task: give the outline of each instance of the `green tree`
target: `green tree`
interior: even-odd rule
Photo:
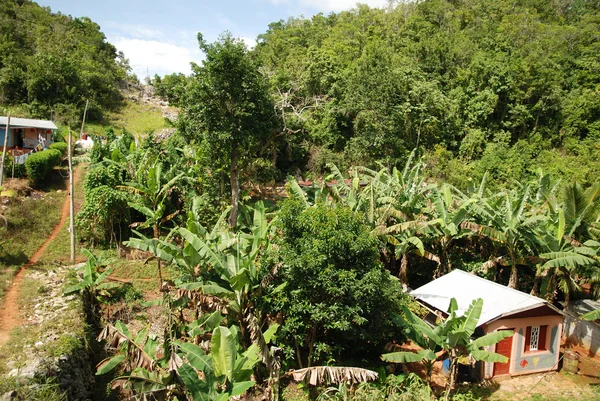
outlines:
[[[259,67],[250,56],[242,40],[233,38],[230,33],[225,33],[215,43],[207,44],[200,33],[198,36],[199,46],[206,56],[201,66],[193,64],[193,72],[185,95],[181,102],[183,111],[180,120],[180,127],[186,137],[202,145],[211,155],[214,164],[228,166],[230,175],[232,207],[228,223],[233,228],[237,223],[240,194],[240,169],[243,162],[257,151],[262,139],[268,136],[273,128],[273,107],[267,88],[265,80],[259,71]]]
[[[401,303],[406,302],[399,287],[378,262],[378,251],[377,240],[369,234],[370,229],[363,221],[364,217],[346,207],[321,205],[305,208],[300,200],[289,200],[283,205],[279,215],[279,227],[281,231],[274,260],[275,265],[282,264],[278,273],[276,283],[285,283],[283,289],[277,287],[265,296],[272,301],[273,312],[281,314],[284,321],[281,331],[290,358],[293,354],[299,367],[311,366],[320,361],[345,353],[368,352],[364,342],[369,342],[368,350],[380,348],[386,340],[385,335],[394,333],[397,328],[393,322],[393,318]]]
[[[156,159],[148,158],[138,168],[134,177],[135,181],[127,182],[118,188],[123,191],[132,193],[131,201],[128,203],[130,207],[141,213],[145,217],[145,222],[134,223],[139,229],[152,228],[154,239],[159,239],[161,228],[170,221],[178,214],[178,210],[168,214],[168,207],[170,198],[187,178],[185,172],[181,172],[176,175],[177,166],[173,166],[169,169],[164,169],[163,163]],[[160,289],[163,283],[160,259],[157,259],[158,283]]]

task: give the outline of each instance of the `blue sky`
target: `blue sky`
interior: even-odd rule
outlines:
[[[258,35],[266,31],[269,23],[302,15],[309,17],[320,12],[326,13],[354,8],[357,0],[225,0],[219,2],[200,0],[171,0],[170,2],[154,0],[37,0],[40,5],[50,7],[53,12],[59,12],[77,17],[87,16],[100,25],[109,42],[124,52],[136,74],[142,80],[148,71],[149,75],[177,72],[190,73],[190,61],[200,62],[203,58],[197,44],[197,33],[202,32],[206,40],[213,41],[223,32],[227,30],[244,39],[249,46],[253,46]],[[385,6],[388,0],[363,0],[359,2],[375,6]]]

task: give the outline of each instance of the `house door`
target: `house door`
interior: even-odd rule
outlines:
[[[13,146],[20,147],[18,148],[23,148],[24,141],[23,138],[23,130],[21,129],[15,129],[14,131],[13,129],[14,141],[14,142]]]
[[[510,358],[512,349],[513,336],[506,338],[496,344],[496,350],[495,352],[501,355],[506,356],[509,360],[505,363],[494,363],[494,376],[504,375],[509,374],[510,364]]]

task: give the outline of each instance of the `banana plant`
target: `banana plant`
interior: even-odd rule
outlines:
[[[253,292],[260,286],[260,278],[258,260],[261,251],[269,246],[274,219],[268,222],[268,217],[263,204],[260,202],[251,207],[252,221],[250,226],[242,228],[235,232],[226,228],[209,233],[200,229],[198,225],[192,221],[187,228],[181,228],[176,231],[185,241],[185,246],[200,262],[200,272],[195,281],[183,284],[179,287],[184,289],[198,291],[204,294],[219,296],[228,300],[229,315],[237,319],[241,327],[244,327],[244,317],[248,310]]]
[[[545,296],[550,302],[556,298],[556,289],[560,289],[565,298],[565,308],[569,304],[571,295],[580,288],[579,277],[591,277],[589,269],[596,267],[598,263],[597,257],[600,243],[592,240],[588,240],[582,244],[572,238],[573,230],[567,233],[569,228],[563,208],[559,207],[554,215],[548,212],[545,226],[538,233],[538,239],[544,252],[538,255],[540,262],[538,266],[533,294],[539,292],[539,287],[542,282],[546,281]]]
[[[153,239],[159,239],[160,235],[160,229],[178,214],[177,210],[167,215],[169,197],[173,191],[175,191],[181,183],[187,179],[185,172],[176,174],[178,166],[174,165],[169,170],[164,170],[163,164],[157,159],[148,158],[147,161],[142,162],[135,173],[134,180],[118,187],[118,189],[134,194],[128,205],[142,214],[145,218],[144,222],[133,223],[131,227],[137,227],[138,229],[153,228]],[[157,266],[159,290],[162,288],[162,275],[160,259],[157,259]]]
[[[452,270],[452,264],[449,253],[454,241],[468,235],[471,232],[462,227],[462,224],[466,219],[469,213],[470,205],[477,201],[475,198],[467,198],[448,184],[442,184],[441,188],[432,190],[432,211],[434,224],[430,224],[430,235],[433,240],[433,245],[438,249],[439,253],[437,254],[439,262],[438,267],[434,273],[434,279]],[[432,254],[437,253],[432,250]]]
[[[518,186],[514,191],[501,193],[495,196],[482,199],[470,205],[471,210],[478,222],[464,221],[461,227],[472,231],[478,235],[489,239],[496,244],[498,248],[507,252],[507,256],[497,260],[508,261],[511,267],[510,277],[508,287],[517,289],[519,278],[518,269],[519,261],[528,255],[535,255],[537,242],[536,232],[545,217],[536,212],[531,208],[532,199],[530,186]]]
[[[585,320],[592,321],[600,319],[600,309],[596,309],[596,310],[591,311],[579,317],[582,319]]]
[[[241,395],[255,384],[251,379],[255,367],[261,360],[261,353],[258,345],[254,344],[245,351],[241,351],[239,343],[239,329],[235,326],[228,327],[220,326],[213,330],[210,345],[210,352],[206,353],[202,348],[192,343],[178,341],[176,344],[184,361],[178,369],[179,376],[185,385],[187,392],[193,401],[202,401],[215,400],[224,401]],[[270,342],[279,325],[274,324],[263,335],[264,342]]]
[[[600,190],[600,182],[597,182],[585,191],[578,183],[567,184],[562,189],[562,203],[557,202],[556,184],[551,191],[544,191],[545,223],[537,233],[538,239],[542,253],[538,256],[541,260],[538,266],[535,283],[532,293],[536,296],[540,291],[541,282],[546,281],[545,289],[546,297],[549,301],[553,301],[556,295],[556,289],[560,289],[565,298],[565,307],[569,304],[572,293],[580,288],[581,277],[588,277],[593,276],[589,270],[599,265],[597,260],[599,243],[590,239],[592,225],[599,208]],[[549,182],[539,187],[546,188],[550,187],[549,180],[544,180]]]
[[[108,282],[109,276],[114,269],[106,267],[110,261],[94,255],[88,250],[82,247],[81,252],[86,256],[87,260],[85,264],[76,269],[78,273],[77,278],[77,283],[68,287],[64,291],[65,296],[75,293],[79,293],[85,306],[96,311],[99,307],[98,303],[111,296],[111,290],[121,287],[122,283]]]
[[[116,351],[114,355],[105,359],[98,364],[96,375],[106,374],[120,366],[126,371],[111,382],[111,389],[123,389],[131,391],[142,399],[171,399],[184,396],[184,389],[177,386],[177,369],[183,362],[179,356],[168,349],[161,358],[156,354],[160,344],[155,335],[149,334],[149,325],[133,334],[126,325],[118,320],[115,325],[107,324],[98,337],[99,341],[106,340],[109,346]]]
[[[384,354],[380,357],[386,362],[401,363],[424,361],[429,368],[437,360],[449,358],[450,362],[450,378],[447,386],[446,401],[455,385],[458,364],[460,359],[471,356],[476,360],[488,362],[494,362],[507,363],[508,357],[480,348],[489,347],[514,334],[512,330],[502,330],[490,333],[472,340],[483,306],[483,300],[480,298],[473,301],[464,314],[458,316],[458,305],[456,299],[452,297],[448,311],[449,316],[433,328],[406,308],[404,311],[410,331],[406,334],[424,349],[415,353],[411,352],[396,352]]]

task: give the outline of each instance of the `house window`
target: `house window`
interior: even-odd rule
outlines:
[[[527,327],[525,339],[525,352],[534,351],[541,351],[546,350],[546,341],[547,325],[542,326],[531,326]]]

